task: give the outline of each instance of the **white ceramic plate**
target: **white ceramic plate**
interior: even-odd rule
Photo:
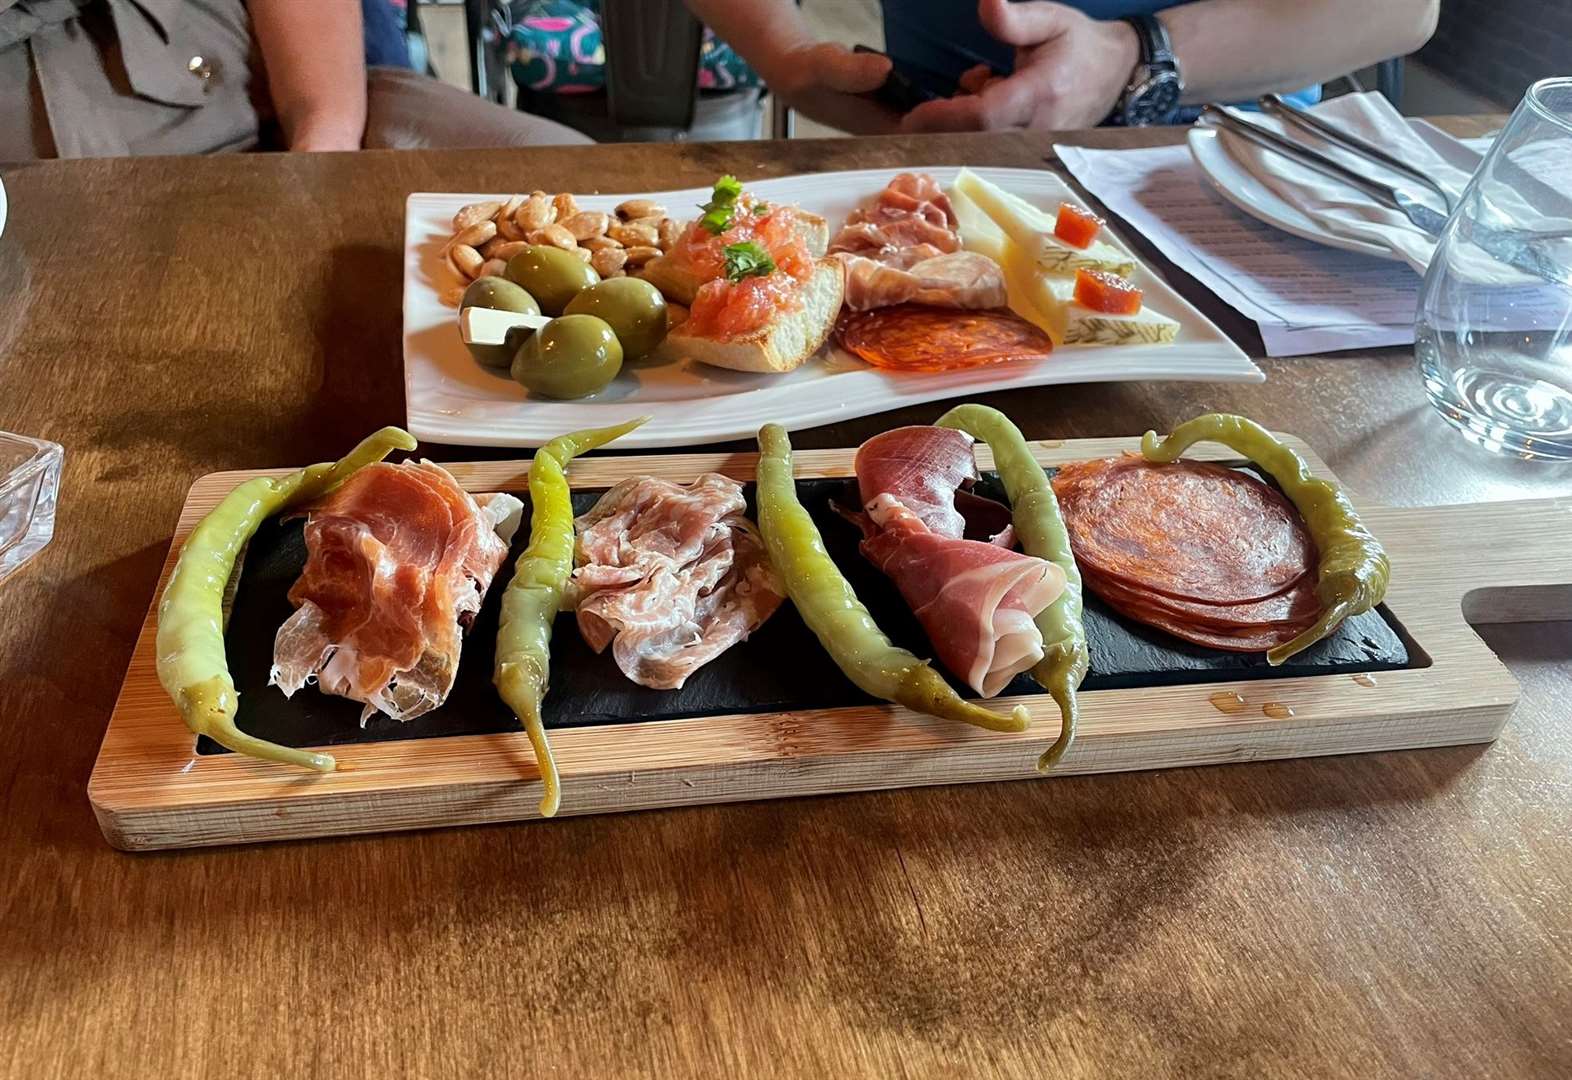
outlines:
[[[1156,275],[1143,268],[1135,275],[1148,305],[1182,323],[1177,342],[1165,346],[1063,347],[1047,359],[940,374],[896,373],[877,371],[832,345],[795,372],[781,376],[733,372],[697,364],[626,368],[606,390],[586,400],[562,402],[533,398],[505,375],[476,364],[459,339],[456,310],[443,304],[438,293],[459,283],[440,258],[440,248],[451,233],[451,217],[464,205],[497,195],[415,192],[407,201],[404,297],[404,356],[408,424],[416,437],[451,444],[535,447],[566,431],[608,424],[645,412],[653,419],[617,444],[621,448],[680,446],[751,437],[767,421],[799,429],[921,402],[967,396],[1011,387],[1080,382],[1147,380],[1263,381],[1264,375],[1235,344]],[[866,170],[816,174],[748,183],[748,189],[766,200],[791,202],[824,216],[834,229],[858,204],[873,199],[897,170]],[[983,168],[977,173],[1050,211],[1074,196],[1057,176],[1047,171]],[[710,196],[707,188],[649,194],[684,219]],[[609,211],[631,194],[575,196],[583,208]],[[922,169],[947,186],[959,170],[953,166]]]
[[[1237,137],[1209,125],[1199,124],[1191,127],[1187,134],[1187,142],[1193,158],[1213,189],[1227,201],[1246,213],[1285,232],[1327,246],[1396,261],[1403,261],[1392,248],[1332,233],[1284,199],[1243,166],[1229,146]],[[1422,120],[1409,121],[1416,134],[1448,161],[1465,172],[1472,172],[1482,157],[1480,149],[1455,138]]]
[[[3,234],[8,212],[8,202],[3,180],[0,180],[0,234]]]
[[[1196,125],[1188,131],[1187,140],[1193,158],[1213,189],[1227,201],[1246,213],[1285,232],[1323,245],[1396,261],[1399,257],[1392,249],[1372,243],[1335,234],[1318,225],[1308,216],[1286,201],[1243,166],[1227,147],[1228,140],[1236,137],[1204,125]]]

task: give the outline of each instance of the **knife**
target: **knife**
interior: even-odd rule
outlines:
[[[1257,99],[1257,103],[1263,112],[1275,115],[1284,121],[1410,179],[1435,192],[1441,198],[1449,213],[1455,208],[1453,197],[1433,179],[1417,168],[1362,139],[1333,125],[1288,101],[1279,94],[1267,94]]]

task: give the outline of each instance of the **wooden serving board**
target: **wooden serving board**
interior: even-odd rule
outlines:
[[[1468,623],[1572,618],[1572,498],[1433,508],[1359,507],[1392,556],[1393,576],[1386,605],[1407,636],[1412,667],[1404,670],[1083,692],[1079,738],[1053,776],[1486,742],[1498,735],[1518,697],[1517,684]],[[89,797],[107,840],[119,849],[151,850],[536,818],[541,786],[532,751],[522,732],[375,742],[333,747],[341,770],[322,776],[233,754],[201,754],[154,674],[155,610],[150,607],[89,784]],[[562,815],[974,781],[1037,780],[1035,758],[1059,730],[1058,709],[1046,695],[1012,698],[1031,709],[1033,728],[1020,734],[989,732],[883,705],[804,711],[737,714],[559,729],[551,735],[563,783]],[[569,479],[575,489],[595,490],[637,473],[687,481],[708,470],[751,481],[754,454],[590,457],[574,462]],[[155,597],[161,592],[180,546],[202,515],[244,478],[288,471],[216,473],[197,480],[182,511]],[[525,490],[528,461],[446,465],[469,491]],[[1034,443],[1037,460],[1049,466],[1136,449],[1135,438]],[[797,452],[798,478],[850,476],[853,450]],[[1188,456],[1229,461],[1227,449],[1201,445]],[[1331,475],[1315,454],[1290,438],[1318,474]],[[992,466],[987,447],[979,445],[979,464]]]

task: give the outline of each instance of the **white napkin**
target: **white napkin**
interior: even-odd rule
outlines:
[[[1416,227],[1401,213],[1375,203],[1359,191],[1274,152],[1268,151],[1222,128],[1223,145],[1233,158],[1285,201],[1334,234],[1386,247],[1423,275],[1434,252],[1437,240]],[[1422,170],[1448,192],[1455,206],[1482,156],[1455,139],[1444,155],[1419,136],[1384,97],[1374,92],[1343,95],[1312,107],[1314,115]],[[1250,115],[1248,119],[1334,159],[1361,174],[1399,188],[1442,213],[1448,210],[1434,192],[1414,180],[1302,131],[1269,114]]]

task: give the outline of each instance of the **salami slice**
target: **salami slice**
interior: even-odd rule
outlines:
[[[847,312],[839,322],[836,333],[842,346],[871,365],[884,369],[923,372],[952,371],[1011,361],[1046,358],[1053,344],[1043,331],[1007,310],[962,311],[912,304],[903,304],[862,312]]]
[[[1279,595],[1314,569],[1316,553],[1295,507],[1280,493],[1252,475],[1210,463],[1183,461],[1162,465],[1150,463],[1135,454],[1067,465],[1053,478],[1076,560],[1089,572],[1139,593],[1156,593],[1179,600],[1214,605],[1249,604]]]

